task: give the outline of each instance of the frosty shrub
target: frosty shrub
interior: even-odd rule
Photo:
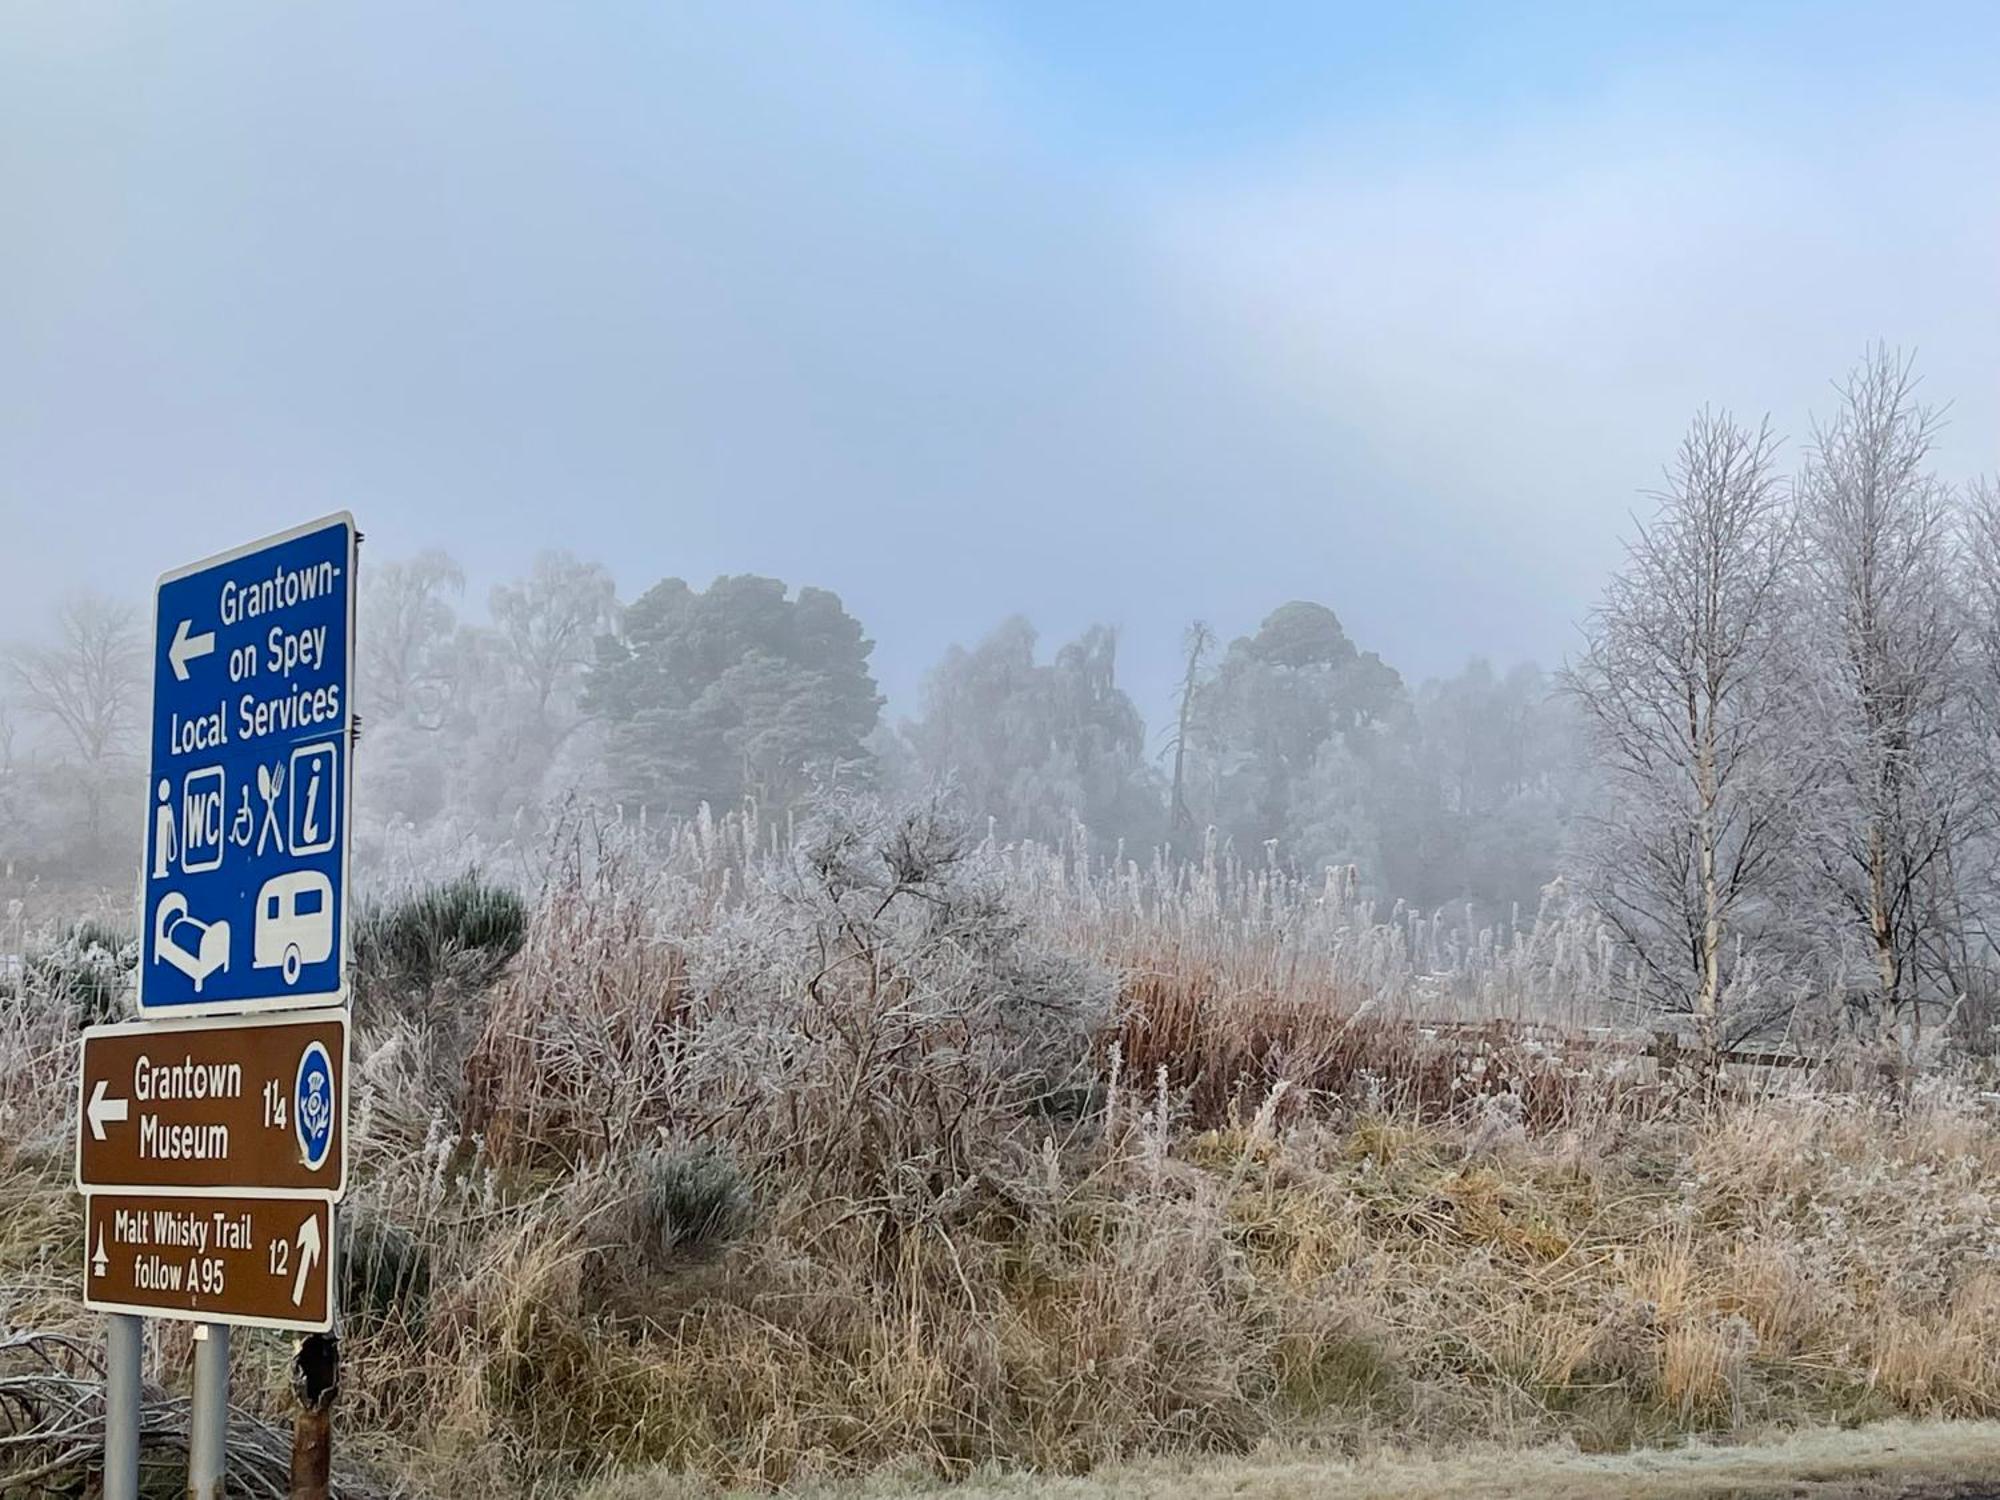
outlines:
[[[735,1163],[718,1150],[662,1150],[645,1153],[631,1164],[626,1228],[629,1241],[648,1270],[660,1275],[683,1263],[708,1256],[723,1248],[746,1224],[750,1207],[749,1192]]]
[[[22,967],[21,990],[24,1001],[69,1011],[81,1026],[123,1019],[133,986],[139,953],[137,941],[129,934],[99,921],[84,920],[64,928],[55,939],[27,956]]]
[[[768,1157],[805,1171],[807,1182],[871,1192],[909,1209],[968,1184],[1016,1132],[1037,1098],[1068,1083],[1089,1058],[1091,1040],[1109,1016],[1116,983],[1108,969],[1050,942],[1010,897],[1004,866],[942,798],[897,805],[858,797],[829,804],[801,833],[793,849],[758,865],[743,903],[687,948],[688,984],[704,1040],[688,1057],[688,1081],[742,1120]]]
[[[517,892],[470,870],[448,882],[423,888],[396,902],[371,904],[360,913],[355,932],[356,967],[363,983],[375,989],[386,987],[422,991],[447,978],[474,989],[491,982],[521,946],[527,923],[526,904]]]
[[[857,798],[830,804],[787,845],[763,854],[755,828],[699,823],[642,852],[635,834],[576,828],[548,899],[537,908],[521,961],[502,985],[472,1067],[489,1139],[501,1153],[580,1160],[661,1138],[726,1136],[751,1174],[782,1167],[818,1187],[913,1206],[967,1186],[1008,1147],[1041,1095],[1070,1081],[1110,1014],[1116,983],[1109,969],[1049,940],[1010,897],[1004,864],[940,798],[899,805]]]

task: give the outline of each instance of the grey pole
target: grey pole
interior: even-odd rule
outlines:
[[[190,1500],[223,1500],[228,1413],[230,1326],[206,1322],[196,1328],[194,1380],[191,1408],[188,1493]]]
[[[138,1451],[143,1322],[137,1315],[113,1314],[108,1317],[105,1398],[105,1448],[103,1466],[103,1500],[138,1500]]]

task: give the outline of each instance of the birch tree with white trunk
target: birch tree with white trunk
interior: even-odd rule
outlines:
[[[2000,1036],[2000,935],[1994,921],[2000,902],[2000,843],[1992,814],[1983,806],[1993,787],[2000,786],[2000,484],[1982,478],[1967,486],[1959,509],[1961,526],[1960,589],[1964,628],[1965,695],[1971,719],[1975,774],[1988,791],[1985,798],[1975,793],[1973,807],[1983,814],[1965,835],[1952,863],[1955,928],[1953,990],[1972,1007],[1965,1017],[1967,1034],[1989,1042]]]
[[[1604,796],[1584,848],[1588,889],[1635,964],[1645,997],[1666,1010],[1692,1013],[1710,1053],[1719,1045],[1727,1005],[1749,983],[1785,872],[1799,762],[1785,747],[1785,624],[1796,539],[1768,421],[1753,431],[1706,409],[1693,422],[1670,469],[1653,518],[1638,527],[1625,561],[1586,623],[1587,647],[1564,678],[1582,709]]]
[[[1954,859],[1979,820],[1977,730],[1965,679],[1968,640],[1959,586],[1953,496],[1930,468],[1939,415],[1918,401],[1910,361],[1879,347],[1845,381],[1836,415],[1818,430],[1798,487],[1811,607],[1804,617],[1811,648],[1815,738],[1824,771],[1806,828],[1806,846],[1836,919],[1867,956],[1873,1005],[1884,1034],[1908,1051],[1920,1042],[1926,1002],[1948,1003],[1957,895]]]

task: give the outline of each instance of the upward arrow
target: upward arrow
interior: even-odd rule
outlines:
[[[321,1234],[315,1213],[302,1223],[297,1232],[298,1266],[291,1298],[295,1306],[302,1305],[310,1269],[322,1252]]]
[[[188,662],[212,653],[215,648],[215,634],[211,631],[190,635],[191,620],[183,619],[179,623],[168,649],[169,662],[177,681],[185,682],[189,679]]]

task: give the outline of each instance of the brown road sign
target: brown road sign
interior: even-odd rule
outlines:
[[[157,1192],[236,1191],[275,1196],[339,1198],[345,1189],[347,1020],[344,1010],[270,1016],[124,1024],[89,1028],[83,1035],[77,1143],[77,1186],[87,1192],[111,1189]]]
[[[323,1332],[333,1324],[332,1259],[334,1208],[322,1199],[92,1193],[86,1197],[85,1306],[100,1311]]]

